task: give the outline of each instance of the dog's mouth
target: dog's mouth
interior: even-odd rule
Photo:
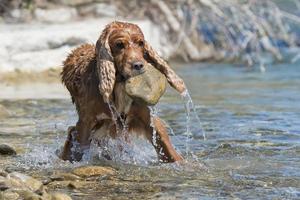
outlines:
[[[141,103],[148,105],[154,105],[158,102],[160,98],[164,93],[166,89],[166,80],[165,76],[150,64],[149,63],[144,66],[143,70],[139,70],[139,73],[125,80],[125,90],[128,95],[134,100]]]
[[[117,82],[125,82],[129,79],[145,73],[146,71],[144,68],[142,69],[137,71],[135,70],[131,73],[133,74],[128,75],[124,75],[120,74],[121,75],[117,76]]]
[[[143,68],[139,70],[133,70],[133,72],[130,78],[140,75],[144,73],[145,73],[146,69],[145,71],[145,68]]]

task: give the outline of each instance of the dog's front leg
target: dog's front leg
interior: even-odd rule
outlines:
[[[76,130],[76,127],[74,126],[70,126],[69,128],[68,126],[67,137],[67,138],[64,144],[64,146],[61,153],[60,153],[59,157],[64,160],[71,160],[69,161],[73,160],[71,158],[71,153],[72,153],[71,149],[73,145],[72,144],[73,139],[72,132],[73,134]]]
[[[158,154],[159,158],[162,162],[174,162],[183,160],[183,158],[175,149],[171,143],[168,133],[166,128],[162,122],[158,117],[153,117],[153,122],[156,133],[156,135],[153,135],[152,138],[152,143],[154,147],[155,147]]]
[[[71,126],[69,127],[68,128],[67,138],[66,140],[63,148],[61,153],[59,157],[64,160],[68,160],[72,162],[75,161],[80,161],[82,157],[83,153],[77,149],[76,145],[78,145],[76,141],[76,136],[78,133],[75,126]]]

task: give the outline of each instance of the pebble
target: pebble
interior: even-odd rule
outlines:
[[[15,155],[17,154],[15,150],[13,148],[8,145],[4,144],[0,144],[0,155],[9,155],[7,156]]]

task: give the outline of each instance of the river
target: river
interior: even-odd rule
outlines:
[[[187,160],[181,164],[158,164],[155,160],[152,147],[147,142],[136,139],[137,147],[133,151],[134,163],[129,160],[104,163],[118,170],[118,174],[111,180],[103,177],[87,187],[76,189],[61,187],[60,190],[69,194],[75,199],[98,199],[105,198],[128,199],[138,198],[171,199],[177,198],[184,199],[300,199],[300,71],[299,64],[279,64],[271,66],[267,66],[264,72],[256,68],[239,67],[228,64],[194,64],[175,65],[176,71],[185,81],[195,106],[196,113],[190,112],[190,122],[187,122],[184,102],[180,96],[170,88],[156,107],[158,114],[172,129],[171,138],[173,143],[178,150]],[[65,91],[62,87],[57,91],[44,85],[40,89],[36,89],[29,96],[24,95],[20,87],[3,88],[0,92],[0,103],[10,112],[9,116],[0,118],[0,141],[11,145],[17,150],[18,155],[14,157],[0,157],[0,167],[28,173],[42,180],[46,179],[54,171],[67,171],[76,166],[91,164],[104,165],[102,159],[98,160],[89,156],[82,162],[73,164],[59,160],[55,153],[62,146],[66,136],[65,132],[68,126],[74,125],[77,119],[75,109]],[[188,125],[192,134],[185,134]],[[31,86],[25,86],[29,91]],[[200,118],[198,122],[196,115]]]

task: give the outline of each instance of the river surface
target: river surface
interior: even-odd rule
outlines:
[[[18,151],[18,157],[0,157],[0,168],[25,172],[41,179],[45,179],[54,171],[67,171],[77,166],[89,164],[106,165],[113,166],[118,172],[113,180],[99,179],[92,186],[83,189],[61,188],[60,190],[69,194],[75,199],[100,199],[104,198],[127,199],[249,199],[300,199],[300,69],[299,64],[280,64],[267,67],[265,73],[255,68],[248,68],[222,64],[190,64],[176,67],[176,71],[185,81],[195,105],[196,113],[200,119],[200,123],[192,111],[188,123],[183,99],[171,89],[165,94],[156,108],[157,113],[173,130],[171,134],[172,142],[187,160],[181,164],[157,164],[152,147],[147,142],[136,139],[136,147],[132,150],[130,159],[125,158],[118,161],[106,163],[102,160],[89,155],[82,162],[73,164],[59,160],[55,153],[63,144],[67,127],[76,123],[77,118],[75,110],[64,88],[54,90],[55,84],[51,85],[49,89],[43,84],[39,90],[37,85],[32,86],[34,90],[30,90],[31,86],[24,86],[12,87],[0,86],[0,104],[10,112],[10,116],[0,118],[0,143],[8,143]],[[192,134],[185,133],[188,126]],[[26,98],[25,87],[30,93]]]

